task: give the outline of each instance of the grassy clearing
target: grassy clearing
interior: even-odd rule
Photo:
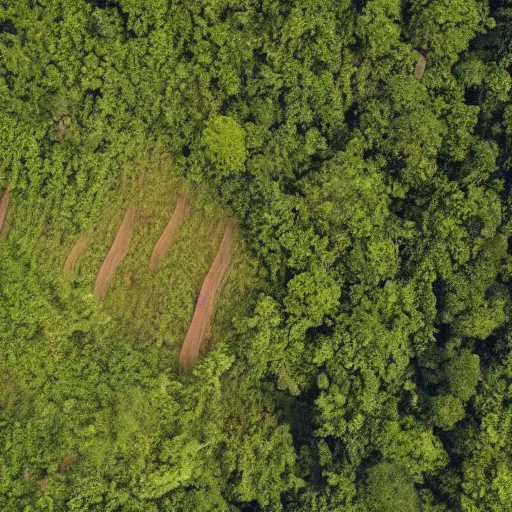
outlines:
[[[147,344],[161,349],[161,367],[178,369],[178,355],[193,313],[199,291],[221,241],[226,214],[210,198],[207,191],[192,188],[175,175],[170,167],[160,166],[150,172],[146,170],[132,180],[123,180],[119,189],[111,191],[93,229],[85,230],[90,236],[90,243],[76,264],[74,272],[65,273],[63,267],[69,252],[81,234],[76,228],[60,219],[45,203],[38,200],[38,208],[13,199],[8,240],[17,243],[21,251],[30,254],[32,263],[40,273],[51,272],[57,281],[63,280],[91,295],[98,271],[111,246],[127,208],[133,205],[138,213],[128,253],[119,266],[105,298],[100,306],[122,332],[124,337],[136,345]],[[248,312],[251,293],[257,286],[257,264],[247,256],[242,241],[238,240],[234,246],[231,268],[218,301],[209,342],[210,346],[229,341],[232,317]],[[180,191],[187,193],[193,208],[178,233],[163,262],[155,269],[150,269],[149,264],[152,251],[173,212]],[[41,217],[37,217],[34,210],[39,210]],[[27,237],[26,232],[31,232],[33,236]]]

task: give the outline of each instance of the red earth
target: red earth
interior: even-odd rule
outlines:
[[[117,268],[127,253],[129,248],[131,239],[133,226],[135,222],[135,207],[130,207],[127,211],[110,250],[107,255],[98,273],[94,288],[94,295],[98,298],[104,298],[110,283],[114,277]]]
[[[203,282],[202,287],[196,305],[193,317],[180,352],[179,361],[181,367],[186,370],[190,370],[195,364],[198,358],[203,343],[208,331],[214,310],[215,300],[220,291],[223,279],[230,265],[232,245],[235,231],[235,227],[233,223],[228,223],[225,229],[223,238],[214,260],[206,277]]]
[[[82,233],[78,239],[69,253],[64,266],[64,271],[71,272],[74,268],[79,258],[89,244],[90,240],[90,236],[86,233]]]
[[[150,268],[154,268],[159,265],[164,258],[181,226],[188,215],[190,211],[190,205],[188,199],[185,195],[181,194],[178,198],[174,211],[167,225],[153,250],[150,261]]]
[[[9,189],[6,189],[3,194],[1,199],[0,200],[0,233],[2,229],[7,215],[9,200]]]

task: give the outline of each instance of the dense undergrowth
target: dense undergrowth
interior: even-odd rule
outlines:
[[[0,2],[0,189],[11,189],[9,215],[0,239],[0,505],[3,510],[158,510],[429,511],[512,511],[512,386],[511,259],[512,10],[504,0],[335,0],[199,0],[192,2],[117,0],[22,0]],[[215,220],[229,214],[240,225],[235,262],[219,303],[209,351],[190,374],[178,372],[177,355],[200,283],[215,250]],[[95,274],[124,208],[131,200],[149,204],[136,248],[126,259],[106,300],[100,304],[90,293]],[[169,214],[169,205],[184,187],[197,208],[158,278],[140,269]],[[66,252],[81,231],[97,232],[96,242],[72,278],[61,271]],[[414,68],[422,55],[427,68],[420,79]],[[59,467],[70,454],[78,458],[67,467]]]

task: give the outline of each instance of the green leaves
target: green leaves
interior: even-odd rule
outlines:
[[[450,392],[465,402],[476,393],[476,386],[481,379],[480,360],[479,356],[465,349],[451,361],[446,371],[448,378]]]
[[[367,505],[368,510],[374,512],[387,512],[393,510],[401,510],[405,512],[415,512],[421,510],[419,500],[415,489],[408,476],[405,468],[387,462],[383,462],[372,467],[368,474],[364,500]]]
[[[231,178],[244,171],[246,158],[245,137],[245,131],[235,120],[225,116],[217,116],[209,121],[202,134],[201,142],[204,147],[205,155],[211,167],[210,174],[220,180],[227,178]]]
[[[399,1],[395,0],[371,0],[366,3],[362,16],[358,18],[356,34],[358,34],[362,39],[363,48],[370,59],[375,60],[394,53],[398,50],[402,44],[400,38],[402,29],[400,24],[401,18],[401,5]]]
[[[479,32],[484,32],[486,28],[493,26],[493,20],[488,17],[487,6],[475,0],[452,0],[448,2],[437,0],[428,4],[421,0],[412,2],[412,9],[413,15],[408,29],[414,45],[426,52],[428,62],[452,64],[457,60],[460,53],[467,49],[470,40]]]
[[[432,399],[431,407],[432,409],[432,420],[435,426],[448,430],[452,430],[456,423],[462,420],[465,416],[465,411],[462,403],[460,399],[452,395],[448,394],[439,396]]]
[[[9,186],[13,208],[0,238],[0,459],[0,508],[95,510],[221,510],[242,509],[324,511],[402,510],[449,511],[508,510],[511,499],[510,323],[512,110],[510,105],[512,48],[511,14],[503,1],[490,19],[488,4],[479,0],[325,0],[268,1],[244,0],[199,0],[195,2],[48,0],[44,2],[13,2],[0,8],[0,191]],[[120,191],[130,198],[170,185],[167,162],[171,161],[190,189],[223,203],[211,209],[237,219],[241,242],[252,254],[243,283],[227,288],[237,305],[220,309],[211,335],[215,346],[187,376],[175,372],[176,351],[191,305],[181,297],[194,297],[196,284],[187,280],[207,263],[207,219],[196,235],[196,257],[181,259],[174,283],[156,281],[162,291],[177,285],[182,292],[152,332],[143,297],[118,295],[120,309],[133,302],[120,323],[104,312],[84,287],[91,269],[75,280],[65,279],[57,269],[62,255],[45,244],[52,231],[58,247],[82,229],[94,230],[107,205],[116,210]],[[428,62],[421,81],[413,76],[420,53]],[[59,462],[69,453],[78,454],[77,462],[62,472]]]
[[[287,295],[284,301],[286,312],[292,316],[291,322],[294,324],[292,337],[301,338],[309,327],[315,327],[320,326],[327,315],[333,315],[338,305],[341,292],[339,286],[324,268],[316,268],[309,272],[299,274],[289,281],[288,286]]]

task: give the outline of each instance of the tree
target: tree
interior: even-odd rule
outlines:
[[[212,167],[210,170],[211,175],[219,179],[231,178],[244,171],[246,158],[245,137],[245,131],[234,119],[224,116],[217,116],[210,120],[207,125],[202,134],[201,141],[204,148],[206,158]]]
[[[366,482],[363,493],[363,498],[368,510],[374,512],[390,512],[399,510],[406,512],[413,512],[421,510],[418,495],[412,482],[409,478],[405,469],[390,462],[382,462],[373,466],[369,469]]]

